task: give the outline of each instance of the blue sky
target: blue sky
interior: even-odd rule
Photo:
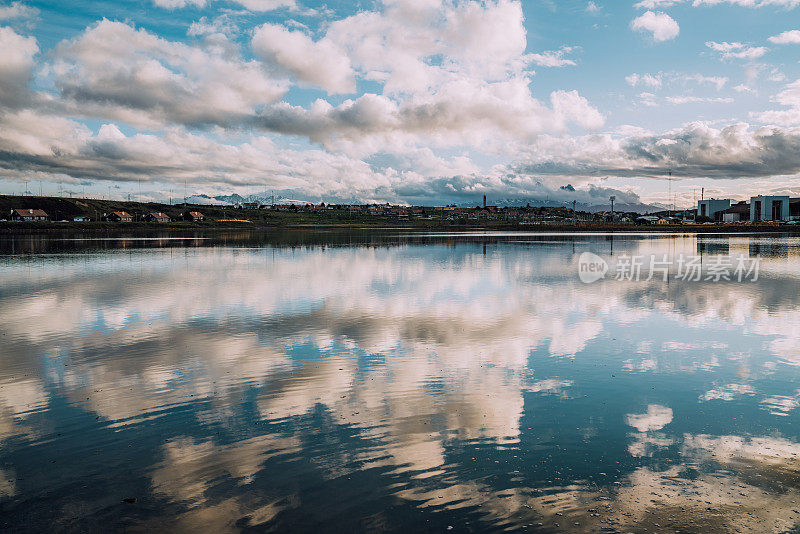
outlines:
[[[244,194],[273,190],[289,198],[332,201],[383,201],[426,204],[469,203],[483,196],[598,205],[614,194],[624,203],[690,204],[702,187],[708,196],[740,198],[770,192],[800,196],[800,4],[800,0],[644,0],[639,2],[470,0],[386,0],[382,2],[305,2],[301,0],[147,0],[140,2],[0,2],[0,136],[0,193],[37,192],[159,199],[191,193]],[[666,175],[673,173],[671,201]]]

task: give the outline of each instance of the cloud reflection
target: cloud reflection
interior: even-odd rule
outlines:
[[[646,382],[652,377],[688,376],[696,390],[689,399],[712,410],[720,401],[749,403],[775,415],[787,414],[797,406],[797,397],[764,386],[778,365],[794,364],[792,333],[800,326],[797,296],[770,300],[774,289],[794,279],[797,256],[790,254],[765,261],[765,277],[758,285],[602,282],[585,286],[574,275],[574,262],[583,247],[606,247],[605,242],[500,244],[486,252],[474,244],[453,242],[452,246],[346,248],[142,250],[87,258],[75,256],[24,264],[12,262],[0,275],[5,290],[0,292],[0,330],[5,335],[0,372],[0,445],[38,444],[43,435],[32,419],[60,404],[96,415],[103,428],[118,434],[150,428],[159,441],[145,467],[152,495],[182,509],[173,519],[184,529],[205,527],[220,531],[273,522],[304,509],[303,489],[286,483],[270,489],[271,463],[279,461],[287,474],[306,464],[319,484],[332,483],[362,472],[379,473],[383,492],[418,509],[475,512],[485,524],[515,526],[530,524],[587,531],[605,524],[636,531],[662,524],[713,532],[797,526],[791,507],[796,443],[786,438],[722,436],[683,430],[686,404],[680,412],[667,392],[610,391],[617,374]],[[607,446],[595,435],[617,424],[618,472],[591,475],[608,479],[600,485],[583,473],[570,479],[558,455]],[[616,252],[649,253],[668,247],[696,251],[696,238],[618,241]],[[0,495],[11,497],[19,492],[11,470],[0,474]],[[568,406],[597,397],[588,422]],[[630,403],[618,414],[605,406],[617,395],[630,395]],[[782,494],[761,482],[777,470]],[[580,431],[581,442],[568,442],[567,431]],[[708,468],[710,462],[733,470],[728,473]],[[482,463],[504,470],[488,475]],[[724,381],[715,374],[737,370]]]

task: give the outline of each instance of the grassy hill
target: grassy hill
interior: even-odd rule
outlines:
[[[12,209],[18,208],[29,209],[42,209],[47,212],[52,221],[63,220],[70,220],[77,216],[89,216],[93,221],[99,220],[103,213],[114,211],[126,211],[134,215],[160,211],[166,213],[172,218],[178,218],[188,208],[184,206],[172,206],[164,204],[88,199],[80,199],[56,197],[21,196],[8,196],[0,195],[0,218],[8,218]],[[204,206],[190,206],[189,209],[206,212]]]

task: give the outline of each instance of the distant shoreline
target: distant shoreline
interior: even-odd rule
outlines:
[[[158,231],[182,232],[253,231],[342,231],[347,230],[377,232],[405,231],[418,232],[443,232],[462,233],[480,231],[506,231],[540,233],[653,233],[678,234],[763,233],[800,234],[800,225],[757,224],[734,224],[693,225],[689,224],[651,225],[613,224],[606,223],[569,225],[482,223],[468,224],[426,224],[379,220],[372,224],[356,223],[330,223],[312,224],[306,223],[266,224],[262,221],[249,222],[237,221],[224,222],[212,221],[194,223],[188,222],[155,223],[141,222],[114,223],[110,222],[0,222],[0,235],[29,234],[79,234],[83,233],[106,234],[136,233]]]
[[[189,204],[172,205],[156,203],[78,198],[19,196],[0,195],[0,217],[9,217],[13,209],[42,210],[49,220],[42,221],[0,221],[0,235],[25,234],[118,234],[166,231],[173,232],[266,231],[341,231],[376,232],[398,231],[415,232],[450,232],[501,231],[566,233],[579,232],[602,233],[625,233],[629,232],[710,234],[717,233],[777,233],[800,234],[800,225],[782,225],[775,223],[658,224],[638,225],[631,222],[606,222],[596,215],[559,207],[551,208],[458,208],[468,211],[449,213],[457,208],[439,207],[335,206],[288,209],[284,206],[262,207],[205,206]],[[103,221],[114,213],[134,219],[124,222]],[[144,222],[145,217],[152,219],[163,217],[170,222]],[[184,220],[191,214],[201,220]]]

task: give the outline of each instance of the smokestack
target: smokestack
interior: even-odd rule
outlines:
[[[486,196],[484,193],[483,198],[483,207],[485,210],[486,206]]]

